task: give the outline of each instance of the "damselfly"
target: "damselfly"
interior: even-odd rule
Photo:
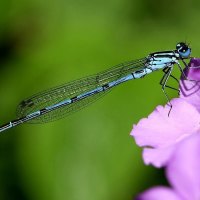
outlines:
[[[84,107],[93,102],[105,94],[113,88],[118,85],[129,80],[141,78],[150,73],[162,69],[164,74],[160,82],[163,91],[166,97],[168,102],[171,106],[167,93],[165,91],[166,87],[172,88],[166,84],[170,76],[177,80],[171,73],[175,64],[177,64],[183,76],[185,76],[182,68],[179,62],[181,60],[186,67],[188,67],[184,60],[190,58],[191,50],[187,44],[182,42],[177,44],[175,50],[157,52],[149,54],[147,57],[141,59],[135,60],[120,64],[105,71],[98,73],[94,75],[70,82],[54,88],[44,91],[24,100],[18,105],[17,110],[17,119],[10,122],[0,127],[0,132],[4,131],[25,122],[38,123],[48,122],[59,119],[80,109]]]

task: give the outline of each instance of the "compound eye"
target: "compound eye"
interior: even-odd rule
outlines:
[[[181,42],[177,44],[176,47],[177,50],[179,54],[182,58],[188,58],[190,56],[191,52],[191,50],[188,46],[188,45],[182,42]]]
[[[179,50],[184,47],[187,46],[184,42],[181,42],[176,45],[176,49]]]

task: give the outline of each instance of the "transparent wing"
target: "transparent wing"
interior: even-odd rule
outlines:
[[[23,117],[34,112],[42,109],[46,107],[51,106],[60,102],[66,99],[72,98],[103,85],[118,79],[135,71],[139,69],[144,68],[147,60],[148,59],[144,58],[138,60],[126,62],[111,68],[107,70],[100,73],[77,80],[61,85],[39,93],[31,97],[24,100],[18,105],[17,110],[17,118]],[[105,94],[108,90],[100,93],[98,93],[68,105],[64,107],[59,108],[43,115],[30,121],[32,123],[41,123],[56,120],[74,112],[80,109],[93,102],[97,99]]]

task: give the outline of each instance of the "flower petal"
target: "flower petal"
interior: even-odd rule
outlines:
[[[190,66],[184,70],[186,70],[185,72],[187,76],[188,79],[193,80],[199,81],[200,79],[200,58],[193,58],[189,61],[191,62],[187,65]]]
[[[166,166],[168,161],[170,160],[171,156],[174,151],[175,145],[173,145],[163,148],[154,148],[156,149],[149,148],[144,148],[143,153],[143,158],[146,165],[147,165],[151,164],[158,168],[163,167],[161,166]]]
[[[173,99],[171,102],[173,106],[170,114],[168,117],[169,110],[169,106],[159,106],[150,114],[148,118],[140,120],[138,124],[133,126],[133,131],[132,129],[131,135],[135,138],[136,142],[139,146],[147,146],[155,148],[164,147],[177,143],[181,139],[190,135],[194,132],[200,127],[199,123],[200,115],[194,107],[185,101],[179,98],[180,99]]]
[[[186,199],[199,200],[200,198],[200,131],[197,132],[197,133],[179,143],[176,147],[176,151],[168,164],[167,169],[167,175],[168,179],[172,186],[180,195]]]
[[[143,193],[141,193],[138,197],[137,196],[135,200],[184,200],[182,199],[171,189],[167,187],[163,187],[159,186],[160,187],[155,187],[148,190]]]
[[[200,114],[195,107],[191,105],[182,99],[173,99],[171,102],[173,106],[170,114],[168,117],[169,107],[167,106],[163,107],[159,105],[154,112],[146,119],[142,119],[137,125],[134,125],[131,134],[135,139],[137,144],[140,146],[145,147],[143,154],[143,158],[145,163],[154,165],[156,167],[161,167],[166,165],[171,158],[175,150],[176,145],[183,139],[188,137],[197,132],[198,129],[200,129]]]

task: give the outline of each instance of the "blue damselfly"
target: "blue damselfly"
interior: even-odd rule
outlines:
[[[62,85],[39,93],[31,97],[24,100],[18,105],[17,110],[17,119],[10,122],[0,127],[0,132],[4,131],[18,125],[26,122],[37,123],[49,122],[63,117],[76,111],[80,109],[93,102],[105,94],[109,91],[114,87],[120,84],[129,80],[136,79],[143,77],[148,74],[155,71],[162,69],[164,73],[164,75],[160,82],[163,91],[165,95],[170,106],[171,106],[170,101],[166,92],[165,93],[165,88],[168,87],[174,89],[166,84],[170,76],[171,77],[177,79],[171,75],[174,65],[177,64],[183,76],[185,76],[182,68],[179,62],[181,60],[186,67],[188,67],[184,60],[190,58],[191,50],[187,44],[182,42],[177,44],[175,50],[157,52],[149,54],[147,57],[141,59],[135,60],[120,64],[100,73],[67,83]]]

